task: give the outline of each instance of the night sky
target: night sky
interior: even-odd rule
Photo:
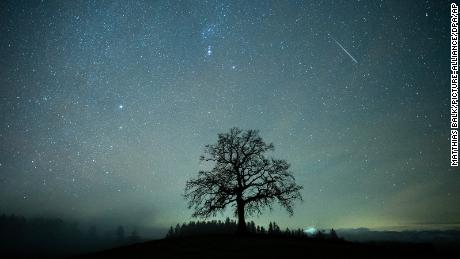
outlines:
[[[198,161],[205,145],[215,143],[219,134],[235,126],[244,129],[259,129],[262,137],[275,145],[274,157],[285,159],[290,163],[298,184],[303,185],[304,203],[297,203],[292,217],[278,207],[250,219],[262,225],[275,220],[283,227],[305,227],[438,228],[458,226],[460,218],[460,171],[450,167],[449,88],[450,5],[447,1],[0,1],[0,213],[69,218],[85,222],[105,222],[164,228],[192,219],[183,197],[185,182],[204,166]]]

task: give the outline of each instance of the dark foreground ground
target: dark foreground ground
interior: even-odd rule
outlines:
[[[441,248],[428,244],[416,244],[387,242],[355,243],[343,241],[319,240],[290,237],[249,236],[245,237],[233,236],[198,236],[169,239],[155,240],[76,257],[73,258],[194,258],[307,258],[421,258],[444,258],[452,254],[454,247],[445,247]]]

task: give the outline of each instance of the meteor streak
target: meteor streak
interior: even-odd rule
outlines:
[[[330,36],[341,49],[356,63],[358,63],[358,62],[344,47],[335,39],[331,36]]]

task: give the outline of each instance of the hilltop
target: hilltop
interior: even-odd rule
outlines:
[[[403,258],[412,257],[416,255],[423,258],[440,256],[439,252],[434,246],[427,244],[419,244],[387,242],[354,243],[342,240],[321,240],[295,237],[275,236],[261,236],[257,235],[247,236],[225,235],[209,235],[155,240],[80,256],[75,258],[287,258],[319,256],[324,257],[397,258]]]

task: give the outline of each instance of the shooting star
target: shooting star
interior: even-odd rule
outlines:
[[[335,42],[349,57],[357,64],[358,62],[343,46],[335,39],[331,36],[330,36]]]

